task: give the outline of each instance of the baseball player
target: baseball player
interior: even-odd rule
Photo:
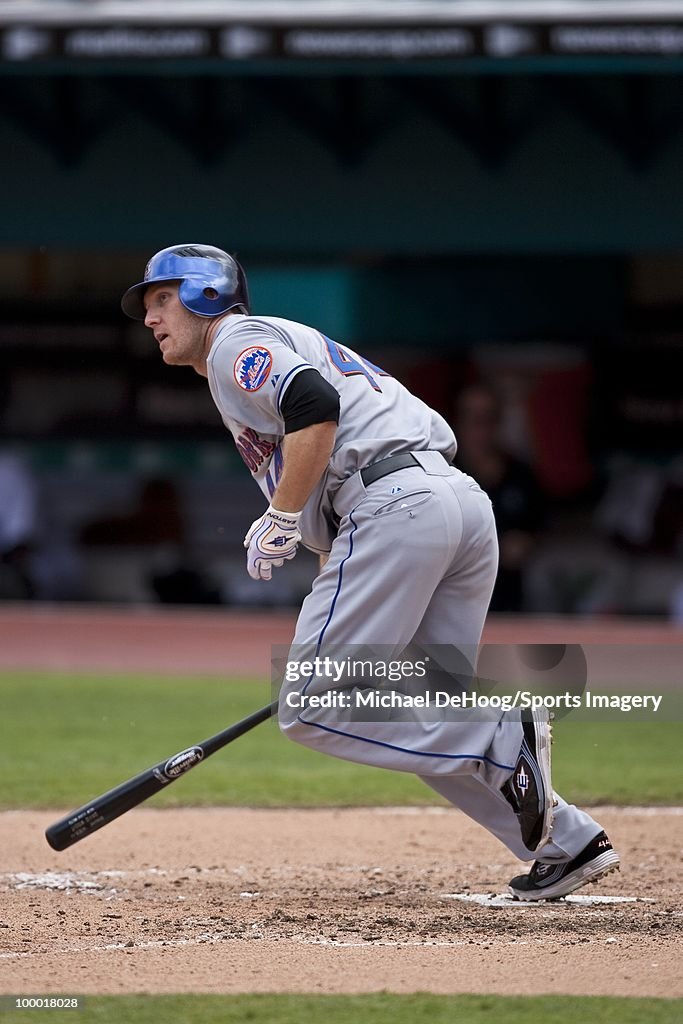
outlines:
[[[523,721],[519,711],[442,717],[437,721],[399,712],[380,721],[317,707],[311,698],[329,693],[331,683],[321,663],[332,652],[379,649],[392,659],[414,644],[417,650],[454,651],[453,662],[434,668],[470,677],[497,570],[497,543],[491,502],[475,481],[452,466],[457,443],[448,423],[397,381],[360,354],[308,326],[278,318],[250,315],[247,281],[239,262],[219,248],[193,243],[168,247],[151,257],[142,280],[126,291],[121,304],[126,315],[144,322],[152,332],[167,365],[189,365],[208,380],[211,396],[269,507],[248,529],[244,542],[249,576],[266,581],[303,545],[320,555],[320,571],[300,610],[291,651],[311,655],[305,684],[283,682],[279,707],[280,728],[292,740],[343,759],[413,773],[497,837],[522,860],[536,863],[509,884],[514,896],[527,899],[558,898],[618,867],[619,859],[599,823],[552,792],[550,769],[550,730],[547,711]]]

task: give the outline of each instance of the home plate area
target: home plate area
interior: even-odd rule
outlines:
[[[683,846],[683,816],[674,809],[595,809],[622,858],[622,871],[560,901],[515,901],[503,892],[520,863],[474,823],[447,808],[412,809],[277,810],[196,808],[180,810],[136,810],[61,854],[46,845],[42,832],[59,812],[8,812],[0,815],[4,849],[0,869],[0,993],[239,992],[481,992],[519,994],[541,992],[640,995],[681,994],[680,860],[672,854]]]

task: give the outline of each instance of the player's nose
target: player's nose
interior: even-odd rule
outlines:
[[[151,327],[159,322],[158,314],[151,309],[146,311],[144,322],[147,327]]]

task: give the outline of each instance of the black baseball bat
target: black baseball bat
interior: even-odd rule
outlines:
[[[211,755],[277,713],[278,705],[276,701],[199,744],[189,747],[162,761],[111,790],[99,796],[50,826],[45,833],[47,841],[54,850],[60,851],[69,847],[96,831],[166,787]]]

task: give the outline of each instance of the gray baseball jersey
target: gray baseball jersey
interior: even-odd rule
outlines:
[[[282,472],[283,398],[295,375],[312,367],[340,393],[340,419],[329,467],[304,508],[300,524],[304,544],[312,550],[331,554],[299,613],[292,651],[324,657],[330,651],[380,647],[392,658],[412,643],[420,648],[457,645],[458,650],[477,650],[497,570],[497,543],[491,502],[474,480],[450,465],[456,450],[455,436],[443,418],[367,359],[309,327],[278,318],[233,315],[222,322],[208,358],[208,378],[212,396],[248,468],[269,500]],[[534,858],[522,843],[518,819],[499,789],[512,773],[522,740],[522,723],[500,711],[459,721],[424,721],[400,717],[382,722],[341,718],[331,723],[327,711],[291,702],[301,684],[283,682],[279,716],[282,731],[297,742],[344,759],[414,773],[489,830],[522,859]],[[578,854],[601,828],[582,811],[558,798],[552,841],[543,848],[543,859],[565,860]],[[390,455],[411,452],[417,464],[364,484],[360,470]],[[316,670],[309,675],[304,688],[308,697],[329,692],[330,680]]]
[[[329,466],[307,503],[299,526],[305,546],[318,553],[329,553],[336,533],[331,500],[342,481],[369,464],[396,453],[425,449],[440,451],[450,463],[456,452],[455,436],[445,420],[393,378],[351,349],[336,343],[311,327],[279,318],[236,315],[226,318],[215,339],[208,358],[208,379],[211,393],[225,423],[235,439],[240,454],[266,497],[271,500],[282,470],[281,444],[284,434],[284,421],[280,411],[283,398],[294,377],[304,369],[315,368],[340,394],[340,421]]]

